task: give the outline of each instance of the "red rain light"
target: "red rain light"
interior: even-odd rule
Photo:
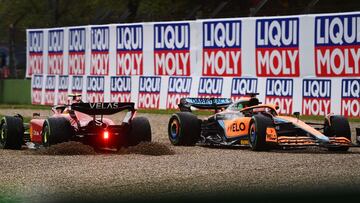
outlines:
[[[108,131],[104,131],[103,135],[103,139],[107,140],[109,137],[109,132]]]

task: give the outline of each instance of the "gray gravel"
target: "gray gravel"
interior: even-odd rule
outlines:
[[[29,201],[40,202],[67,197],[76,198],[110,198],[114,197],[129,200],[158,198],[171,196],[175,198],[187,195],[207,196],[232,191],[244,193],[251,192],[258,192],[264,194],[275,192],[320,191],[327,191],[347,188],[360,194],[360,148],[353,148],[347,153],[331,153],[323,149],[312,148],[308,149],[264,152],[253,152],[248,149],[231,149],[199,147],[177,147],[171,146],[168,140],[166,131],[169,115],[142,114],[150,119],[153,133],[153,141],[165,144],[174,151],[175,155],[154,156],[135,154],[117,154],[113,153],[93,155],[60,156],[48,155],[34,155],[27,150],[16,151],[8,150],[0,150],[0,200]],[[16,110],[0,110],[0,114],[13,114]],[[32,111],[25,110],[20,112],[26,116],[30,116]],[[359,123],[351,123],[352,127],[359,126]],[[49,111],[40,111],[45,116]]]

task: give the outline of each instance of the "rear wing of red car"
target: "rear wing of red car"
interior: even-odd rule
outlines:
[[[109,115],[117,113],[126,110],[131,111],[135,111],[134,104],[133,102],[113,102],[111,103],[75,103],[71,105],[71,109],[77,111],[90,115]]]
[[[178,105],[180,109],[180,111],[189,112],[191,112],[191,107],[194,107],[198,109],[213,109],[216,111],[219,109],[228,107],[228,106],[232,104],[232,100],[229,98],[182,98],[181,97],[180,102]]]

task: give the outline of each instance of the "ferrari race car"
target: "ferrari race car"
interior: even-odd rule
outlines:
[[[324,123],[320,123],[304,122],[299,119],[299,113],[293,113],[297,117],[285,116],[281,116],[277,114],[277,106],[270,104],[261,104],[255,94],[247,98],[234,102],[230,99],[224,98],[182,98],[178,105],[181,111],[172,115],[168,124],[168,134],[170,142],[174,145],[195,145],[236,146],[248,146],[253,150],[267,150],[275,148],[283,148],[313,146],[318,146],[327,148],[332,151],[346,151],[351,147],[359,146],[360,142],[360,129],[357,129],[356,144],[351,141],[351,132],[348,120],[344,116],[332,115],[326,116]],[[215,109],[215,114],[203,120],[198,118],[192,111],[194,109]]]
[[[107,148],[118,149],[123,146],[131,146],[136,145],[142,141],[151,141],[151,128],[148,119],[143,117],[135,117],[136,111],[134,107],[134,103],[83,103],[81,100],[81,95],[71,95],[72,99],[72,104],[64,105],[59,105],[52,107],[53,115],[48,118],[41,118],[39,114],[35,113],[29,124],[23,123],[23,119],[21,115],[11,116],[6,116],[1,119],[0,126],[0,148],[13,149],[20,149],[25,144],[36,148],[42,146],[47,147],[51,145],[68,141],[77,141],[99,148]],[[117,124],[112,120],[103,116],[110,115],[126,110],[127,112],[121,124]]]

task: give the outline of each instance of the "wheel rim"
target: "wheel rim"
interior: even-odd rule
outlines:
[[[254,141],[255,143],[256,135],[256,131],[255,126],[253,123],[250,128],[250,134],[249,132],[250,136],[249,134],[250,138],[250,144],[253,145]]]
[[[43,133],[43,145],[48,145],[49,131],[48,133],[48,128],[47,124],[44,128]]]
[[[6,143],[6,133],[7,135],[6,130],[6,125],[3,121],[1,124],[0,135],[0,148],[4,148],[4,147]]]
[[[176,139],[179,133],[179,124],[177,120],[175,119],[174,119],[171,124],[170,127],[170,134],[172,139]]]

